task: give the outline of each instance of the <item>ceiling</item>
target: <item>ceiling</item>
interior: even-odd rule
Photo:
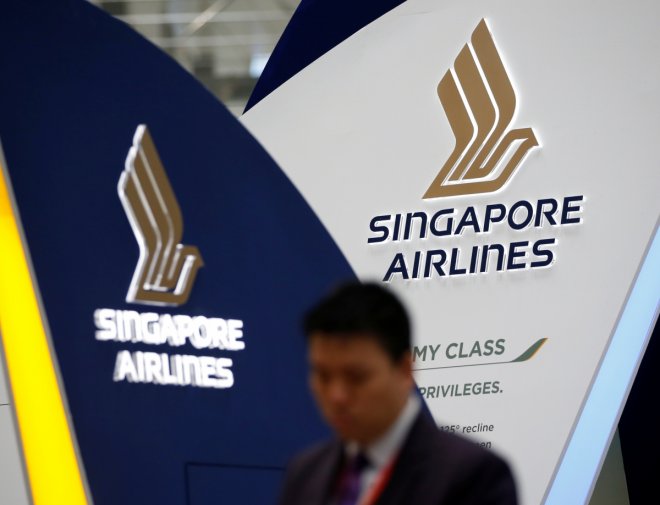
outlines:
[[[241,113],[267,59],[298,4],[300,0],[89,0],[94,4],[126,23],[168,53],[197,78],[237,115]]]

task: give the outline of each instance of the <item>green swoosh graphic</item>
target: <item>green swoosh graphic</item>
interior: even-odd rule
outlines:
[[[517,358],[511,361],[511,363],[518,362],[523,362],[528,360],[532,358],[539,350],[547,340],[547,338],[542,338],[537,341],[524,352]]]

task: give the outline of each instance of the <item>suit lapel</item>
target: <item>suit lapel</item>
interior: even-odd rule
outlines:
[[[397,458],[391,477],[375,505],[397,505],[408,502],[415,484],[414,477],[417,472],[417,468],[424,465],[424,461],[429,454],[425,442],[428,436],[434,436],[435,424],[429,417],[428,413],[420,411],[407,436]]]
[[[319,465],[314,474],[310,479],[306,486],[305,501],[305,505],[323,505],[327,504],[334,487],[338,469],[340,465],[343,452],[342,446],[340,442],[334,442],[328,449],[326,457],[321,458]]]

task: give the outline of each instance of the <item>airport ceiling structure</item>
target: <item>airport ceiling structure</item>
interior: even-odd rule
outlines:
[[[171,56],[198,79],[236,115],[241,114],[249,96],[269,56],[297,6],[300,0],[89,0],[94,4],[129,25]]]

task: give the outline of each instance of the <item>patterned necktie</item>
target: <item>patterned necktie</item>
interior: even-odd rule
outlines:
[[[358,452],[357,454],[347,459],[338,484],[336,499],[334,503],[337,505],[357,505],[360,494],[360,480],[362,472],[369,464],[368,460],[362,452]]]

